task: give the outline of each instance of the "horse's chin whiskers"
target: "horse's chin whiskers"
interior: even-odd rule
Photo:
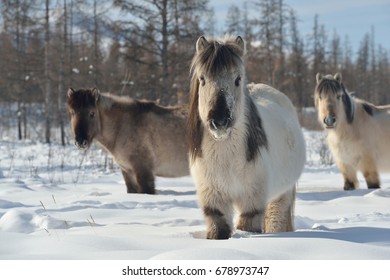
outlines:
[[[87,141],[83,141],[83,142],[84,143],[80,144],[76,141],[74,143],[76,147],[80,150],[86,150],[88,149],[88,145]]]
[[[230,137],[231,131],[231,129],[214,129],[210,127],[209,130],[212,137],[215,141],[222,141]]]

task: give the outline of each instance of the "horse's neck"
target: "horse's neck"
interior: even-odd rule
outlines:
[[[95,138],[101,145],[109,151],[112,151],[115,144],[118,129],[118,126],[121,122],[120,118],[121,118],[119,113],[115,112],[111,109],[112,108],[108,109],[103,107],[99,107],[99,127],[98,132]]]

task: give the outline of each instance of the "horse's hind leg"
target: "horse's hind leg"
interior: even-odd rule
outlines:
[[[357,177],[357,173],[356,168],[355,168],[352,166],[339,161],[336,161],[336,164],[342,174],[344,178],[344,190],[353,190],[357,188],[358,188],[359,184]]]
[[[258,195],[251,193],[251,195],[243,198],[236,202],[236,207],[240,214],[239,219],[237,225],[237,229],[245,231],[253,232],[257,232],[261,233],[264,228],[264,217],[266,205],[265,201],[262,202],[262,195],[258,193]]]
[[[293,218],[295,202],[295,186],[294,189],[283,194],[279,197],[271,202],[267,207],[264,221],[265,227],[265,233],[284,232],[294,231]]]
[[[379,176],[376,170],[372,170],[368,171],[364,171],[363,174],[365,178],[367,185],[368,188],[371,189],[376,189],[380,188],[380,181]]]

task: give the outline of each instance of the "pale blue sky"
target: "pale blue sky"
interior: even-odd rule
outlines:
[[[375,45],[381,45],[390,52],[390,0],[317,0],[284,0],[285,4],[293,8],[297,13],[299,20],[299,29],[301,34],[305,39],[312,31],[315,13],[319,15],[319,23],[324,25],[329,38],[333,38],[334,29],[343,41],[347,34],[354,52],[358,50],[361,41],[366,33],[370,33],[372,26],[375,28]],[[220,30],[224,26],[227,12],[229,8],[233,3],[242,9],[244,1],[234,0],[210,0],[210,4],[214,9],[217,23]]]

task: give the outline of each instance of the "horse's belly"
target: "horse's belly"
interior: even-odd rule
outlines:
[[[384,147],[384,149],[380,150],[377,155],[377,167],[380,172],[386,173],[390,173],[390,147],[388,146],[389,147]]]
[[[300,170],[292,173],[285,172],[282,174],[272,168],[275,168],[267,164],[267,155],[264,160],[258,159],[256,161],[246,162],[246,160],[241,161],[236,159],[235,164],[219,163],[205,165],[200,163],[199,158],[191,168],[191,173],[200,192],[216,192],[223,197],[229,197],[229,200],[236,201],[244,198],[245,199],[254,195],[262,197],[259,201],[261,200],[269,202],[294,187],[300,175]]]
[[[285,192],[292,189],[298,180],[303,170],[306,159],[306,154],[305,143],[301,128],[295,116],[287,114],[283,109],[277,115],[279,108],[271,108],[274,110],[268,110],[268,108],[263,108],[263,112],[264,126],[267,133],[269,146],[267,151],[261,155],[261,160],[263,165],[268,168],[267,176],[268,176],[269,191],[268,193],[269,199],[273,199],[279,196]],[[286,113],[285,118],[281,118],[282,113]]]
[[[188,162],[180,162],[180,164],[179,165],[176,161],[175,163],[166,163],[162,164],[156,168],[155,175],[157,176],[171,178],[186,176],[190,174],[188,164]]]
[[[333,135],[328,135],[328,141],[329,147],[335,160],[348,165],[352,166],[358,170],[364,172],[365,164],[366,164],[365,160],[368,156],[373,160],[379,172],[385,173],[390,172],[390,146],[384,141],[372,141],[366,142],[361,139],[357,141],[353,141],[347,140],[340,141],[340,139]]]

